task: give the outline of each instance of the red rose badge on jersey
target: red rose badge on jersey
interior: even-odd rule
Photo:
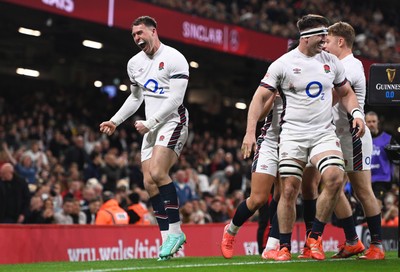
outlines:
[[[159,70],[163,70],[164,68],[164,62],[160,62],[159,65]]]
[[[325,64],[324,67],[325,74],[326,73],[330,73],[330,66]]]

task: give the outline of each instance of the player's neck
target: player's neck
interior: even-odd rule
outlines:
[[[342,50],[342,51],[339,55],[338,57],[340,61],[341,60],[348,56],[352,54],[352,53],[351,49],[347,49],[349,48]]]

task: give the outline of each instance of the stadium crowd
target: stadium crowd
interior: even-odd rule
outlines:
[[[219,0],[193,0],[189,1],[167,0],[146,0],[151,3],[198,16],[244,27],[278,36],[294,39],[298,39],[298,31],[296,27],[296,20],[307,13],[323,14],[333,22],[346,21],[353,26],[357,35],[353,54],[383,62],[394,63],[400,62],[400,38],[399,29],[400,23],[395,10],[389,5],[383,5],[376,1],[351,1],[289,0],[281,1],[271,0],[267,1],[249,0],[237,0],[233,1]]]
[[[91,97],[90,92],[81,97],[81,92],[58,92],[45,91],[23,95],[18,99],[11,94],[1,98],[0,140],[1,138],[0,165],[11,164],[16,175],[21,177],[29,186],[29,194],[25,194],[15,207],[10,208],[10,213],[0,211],[0,223],[5,216],[14,218],[14,223],[18,222],[21,203],[26,207],[22,209],[26,219],[25,223],[87,222],[79,216],[80,212],[99,208],[103,191],[112,191],[122,207],[126,209],[134,196],[129,197],[131,193],[138,193],[141,203],[148,204],[148,196],[143,187],[143,177],[140,164],[140,151],[141,137],[134,129],[131,122],[126,122],[113,136],[108,137],[98,131],[98,124],[105,112],[96,108],[109,107],[117,103],[111,102],[106,95],[99,93],[91,93],[97,98]],[[225,222],[230,216],[236,203],[242,200],[247,187],[245,173],[249,172],[250,161],[242,161],[239,156],[241,133],[233,133],[234,129],[219,128],[215,134],[201,129],[200,122],[197,130],[191,129],[189,142],[178,164],[173,169],[174,178],[180,199],[182,215],[186,223]],[[206,120],[207,116],[194,106],[192,110],[193,116]],[[76,220],[58,219],[57,213],[72,214]],[[2,207],[10,207],[15,202],[0,203]],[[218,133],[226,129],[226,134]],[[15,101],[25,101],[20,104]]]
[[[22,178],[28,186],[29,193],[14,192],[18,201],[10,201],[15,197],[0,198],[0,223],[69,223],[94,224],[95,215],[101,205],[103,192],[112,191],[121,207],[126,209],[136,201],[148,209],[148,223],[155,223],[144,187],[140,163],[140,152],[141,136],[132,128],[133,120],[124,123],[113,136],[108,137],[98,131],[99,121],[113,111],[112,107],[121,103],[112,101],[105,95],[95,89],[85,92],[60,90],[56,92],[49,90],[35,92],[9,93],[0,98],[0,139],[1,143],[0,160],[0,167],[11,163],[16,174]],[[243,131],[240,120],[217,126],[219,118],[202,111],[197,105],[188,105],[192,121],[190,128],[190,136],[177,165],[173,167],[172,173],[179,198],[182,222],[200,224],[214,222],[226,222],[233,216],[236,206],[249,195],[251,159],[243,160],[240,149]],[[384,219],[387,224],[395,224],[398,199],[398,185],[393,182],[393,189],[382,198]],[[299,199],[298,217],[301,217],[301,200]],[[125,99],[124,95],[120,93],[115,99]],[[22,211],[24,219],[18,218]],[[3,174],[0,182],[4,182]]]

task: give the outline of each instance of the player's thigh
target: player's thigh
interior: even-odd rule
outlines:
[[[177,162],[178,156],[175,151],[167,147],[163,146],[156,145],[153,149],[152,156],[150,160],[150,167],[149,171],[151,176],[155,179],[163,178],[164,176],[168,175],[169,171],[173,165]]]
[[[312,147],[310,151],[310,160],[312,164],[316,167],[321,174],[322,179],[328,175],[337,175],[341,170],[341,175],[343,175],[344,165],[343,154],[341,148],[340,142],[337,136],[333,133],[328,133],[315,139]]]
[[[370,170],[371,164],[371,159],[373,147],[372,138],[369,130],[366,127],[366,132],[361,138],[353,137],[349,132],[345,133],[342,133],[339,137],[343,153],[343,157],[345,162],[345,169],[347,172],[351,171],[355,171]]]
[[[371,178],[371,173],[368,169],[363,171],[349,172],[347,174],[351,183],[352,187],[358,198],[362,198],[367,196],[370,197],[374,197],[374,194],[372,189]]]

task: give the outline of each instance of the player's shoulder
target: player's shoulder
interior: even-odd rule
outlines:
[[[325,51],[322,51],[319,55],[320,58],[326,62],[339,62],[339,61],[338,57],[333,54],[330,53]]]
[[[342,58],[342,62],[352,66],[359,67],[363,67],[363,65],[361,61],[352,54],[350,54],[347,56],[343,59]]]
[[[164,44],[163,46],[164,46],[162,54],[167,57],[172,59],[179,60],[179,59],[182,60],[186,61],[186,59],[184,55],[179,51],[173,47],[169,46]]]
[[[128,61],[128,66],[135,66],[136,63],[141,63],[143,59],[147,58],[146,57],[146,55],[143,51],[139,51],[138,53],[131,57]]]

